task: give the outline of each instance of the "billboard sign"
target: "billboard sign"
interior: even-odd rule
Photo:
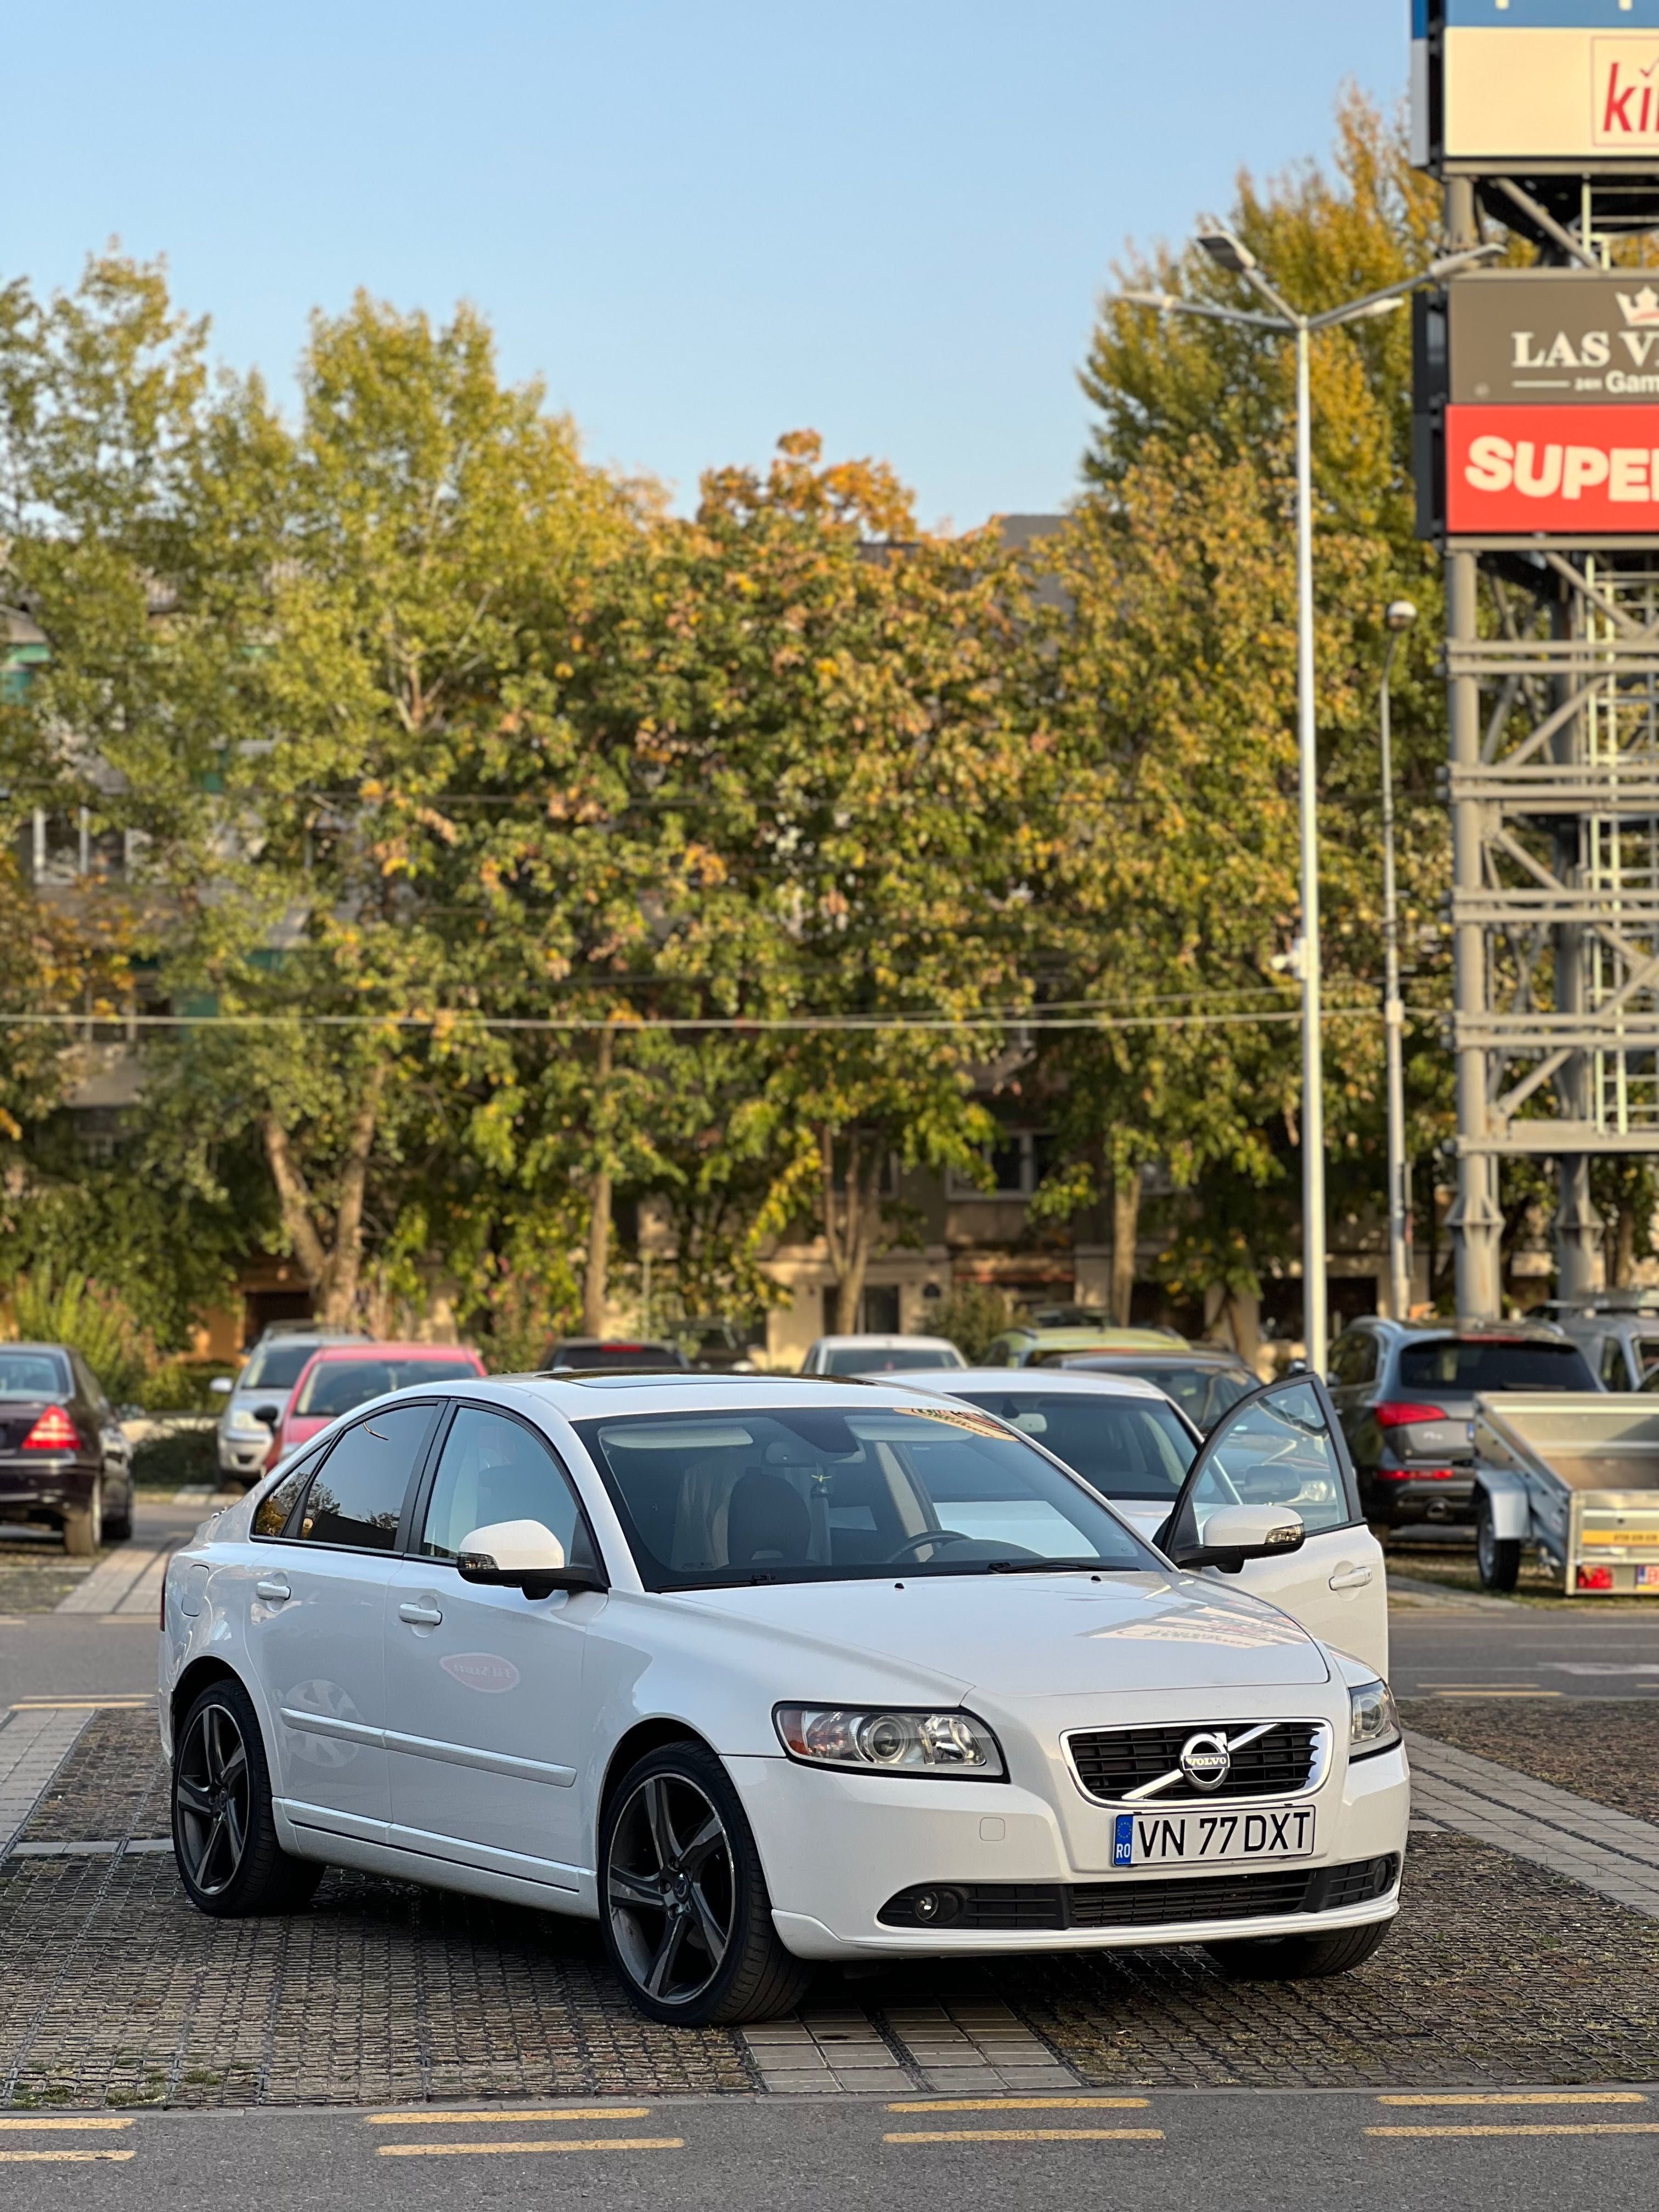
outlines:
[[[1659,395],[1659,270],[1547,270],[1495,271],[1462,277],[1449,289],[1449,399],[1453,404],[1495,402],[1524,405],[1635,404]]]
[[[1476,273],[1454,281],[1444,295],[1444,349],[1437,369],[1419,362],[1419,407],[1438,418],[1433,466],[1442,485],[1436,535],[1572,538],[1659,535],[1659,272],[1548,270]]]
[[[1630,406],[1451,406],[1446,422],[1446,527],[1450,535],[1550,535],[1572,538],[1604,534],[1659,534],[1659,403]]]
[[[1594,171],[1635,163],[1651,167],[1659,153],[1659,0],[1413,0],[1413,155],[1420,164],[1498,169],[1510,166],[1556,165]]]

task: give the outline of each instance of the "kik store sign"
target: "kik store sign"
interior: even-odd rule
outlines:
[[[1577,164],[1597,169],[1652,159],[1659,150],[1659,0],[1413,0],[1413,157],[1421,164],[1500,167],[1512,161]]]
[[[1659,535],[1659,285],[1640,271],[1492,272],[1461,278],[1449,286],[1445,439],[1445,524],[1450,535]]]

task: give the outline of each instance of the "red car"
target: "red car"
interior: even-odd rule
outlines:
[[[265,1464],[269,1471],[336,1418],[381,1395],[421,1382],[484,1376],[486,1370],[479,1354],[471,1347],[416,1343],[341,1342],[319,1347],[310,1358],[297,1379],[274,1431]]]

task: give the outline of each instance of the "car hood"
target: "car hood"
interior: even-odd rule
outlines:
[[[1080,1572],[1030,1577],[921,1577],[899,1583],[887,1581],[750,1586],[680,1594],[684,1602],[763,1632],[773,1646],[799,1645],[804,1666],[812,1654],[861,1675],[884,1660],[960,1694],[976,1689],[1003,1698],[1326,1683],[1330,1675],[1321,1648],[1297,1624],[1261,1601],[1190,1577],[1152,1572],[1100,1577]]]

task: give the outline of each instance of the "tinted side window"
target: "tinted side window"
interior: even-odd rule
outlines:
[[[409,1481],[439,1406],[434,1401],[386,1407],[346,1430],[329,1452],[307,1497],[296,1534],[313,1543],[389,1551],[394,1547]]]
[[[465,1538],[476,1528],[505,1522],[527,1519],[539,1522],[559,1540],[568,1565],[595,1565],[580,1511],[563,1471],[548,1447],[521,1422],[483,1408],[463,1405],[458,1411],[443,1447],[419,1547],[422,1555],[451,1562],[459,1556]]]
[[[1346,1333],[1338,1341],[1332,1352],[1332,1371],[1335,1382],[1341,1386],[1358,1385],[1370,1382],[1375,1374],[1376,1363],[1376,1341],[1369,1333],[1356,1330]]]
[[[1601,1359],[1601,1377],[1609,1391],[1619,1391],[1626,1388],[1626,1367],[1622,1341],[1616,1336],[1604,1340]]]
[[[292,1468],[262,1499],[253,1516],[252,1533],[255,1537],[280,1538],[286,1528],[290,1513],[318,1465],[318,1455],[312,1453]]]

